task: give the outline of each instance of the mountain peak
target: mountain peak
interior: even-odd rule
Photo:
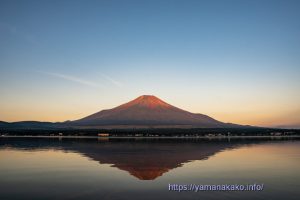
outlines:
[[[151,101],[160,100],[160,99],[153,95],[142,95],[133,100],[144,101]]]
[[[152,95],[142,95],[138,97],[136,98],[138,99],[158,99],[156,96]]]
[[[165,102],[157,97],[153,95],[142,95],[133,100],[119,106],[107,110],[103,110],[81,119],[76,121],[77,125],[94,126],[114,126],[112,125],[121,126],[133,126],[131,127],[140,126],[157,126],[178,127],[176,126],[185,127],[223,127],[227,125],[214,119],[208,116],[201,114],[194,114],[171,105]]]
[[[131,101],[127,103],[120,106],[120,107],[125,108],[134,106],[143,107],[154,108],[158,107],[163,108],[168,108],[172,107],[171,105],[165,102],[157,97],[153,95],[142,95]]]

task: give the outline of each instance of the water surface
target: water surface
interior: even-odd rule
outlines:
[[[108,140],[86,139],[64,139],[0,138],[0,199],[250,199],[298,199],[300,195],[300,140],[253,140],[248,139],[230,140],[169,140],[165,139],[139,140]],[[168,190],[168,184],[252,184],[255,183],[264,183],[264,191],[219,191],[177,192]]]

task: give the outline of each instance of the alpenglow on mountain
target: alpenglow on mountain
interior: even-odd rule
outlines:
[[[156,97],[152,95],[143,95],[129,102],[108,110],[103,110],[81,119],[71,122],[70,123],[76,126],[113,126],[146,127],[184,127],[188,128],[195,127],[203,128],[226,127],[232,127],[237,125],[224,123],[216,120],[206,115],[200,114],[195,114],[181,109],[171,105]]]
[[[14,122],[10,123],[6,122],[0,122],[0,128],[9,129],[54,129],[58,128],[91,129],[105,128],[109,129],[138,128],[229,128],[246,127],[244,126],[228,123],[223,123],[203,114],[197,114],[189,112],[173,106],[152,95],[143,95],[129,102],[111,109],[103,110],[78,120],[55,123],[48,122],[28,121]]]

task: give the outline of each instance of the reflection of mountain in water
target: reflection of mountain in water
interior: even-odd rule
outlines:
[[[201,143],[173,143],[161,142],[157,143],[139,142],[134,143],[108,143],[104,145],[94,144],[87,147],[79,147],[78,151],[88,157],[105,164],[112,164],[112,166],[127,171],[132,175],[142,180],[152,180],[162,175],[172,169],[182,166],[182,164],[193,160],[203,160],[226,148],[234,146],[229,143],[207,143],[209,144]]]
[[[4,146],[27,150],[44,149],[58,149],[77,152],[102,164],[110,164],[114,167],[127,172],[141,180],[153,180],[162,175],[170,170],[181,166],[185,163],[195,160],[202,160],[207,159],[217,153],[226,149],[232,148],[236,148],[243,145],[257,143],[260,141],[247,140],[246,142],[236,141],[231,142],[225,141],[210,141],[188,140],[143,140],[139,141],[131,140],[102,141],[88,140],[78,140],[64,139],[61,141],[53,139],[18,139],[0,138],[0,147]]]

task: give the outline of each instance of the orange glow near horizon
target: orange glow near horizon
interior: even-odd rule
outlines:
[[[185,104],[182,102],[176,102],[174,101],[168,102],[168,100],[162,99],[163,100],[175,106],[194,113],[200,113],[205,114],[218,120],[223,122],[227,122],[245,125],[262,126],[271,126],[269,127],[284,125],[300,125],[300,109],[290,109],[287,107],[279,107],[273,108],[273,106],[265,107],[253,104],[253,105],[246,108],[241,104],[231,105],[226,104],[226,106],[218,105],[213,102],[206,102],[208,106],[203,106],[203,104],[196,104],[194,101],[193,104]],[[64,101],[50,104],[45,103],[43,104],[36,104],[32,102],[27,104],[18,104],[17,106],[9,104],[2,104],[0,107],[0,114],[1,112],[0,120],[9,122],[22,121],[38,121],[61,122],[68,120],[74,120],[82,118],[104,109],[109,109],[120,105],[113,105],[113,103],[105,102],[101,109],[94,101],[92,105],[85,102],[74,101],[73,104],[67,103]],[[184,105],[190,105],[187,107]]]

